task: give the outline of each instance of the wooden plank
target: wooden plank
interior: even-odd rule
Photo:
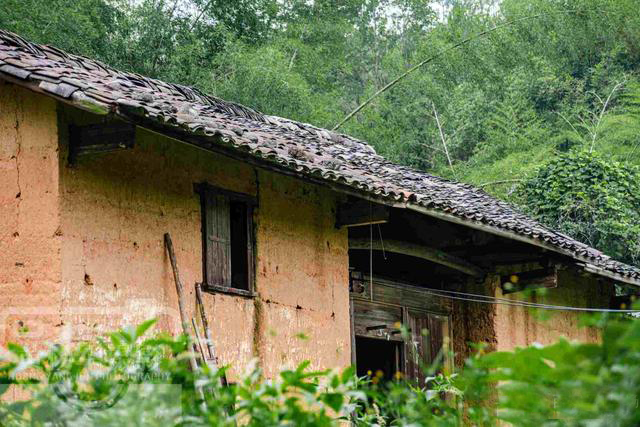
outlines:
[[[417,382],[422,386],[424,383],[424,369],[430,365],[431,361],[431,356],[428,329],[429,327],[428,322],[429,316],[427,313],[419,312],[404,308],[403,313],[404,323],[409,330],[409,339],[405,341],[405,374],[408,378]]]
[[[206,283],[202,284],[203,288],[206,292],[216,292],[239,296],[249,298],[253,298],[257,296],[257,293],[249,290],[235,288],[228,286],[207,285]]]
[[[426,311],[445,314],[451,312],[451,300],[433,295],[420,288],[406,285],[388,284],[383,283],[374,279],[372,290],[372,300],[400,306],[405,306]]]
[[[347,227],[351,227],[384,223],[388,222],[390,211],[389,207],[371,202],[366,200],[358,200],[345,203],[339,205],[336,220],[336,228]]]
[[[195,343],[202,362],[204,364],[215,367],[215,363],[214,360],[208,358],[205,353],[203,343],[199,333],[195,318],[191,317],[191,321],[194,332],[195,338]]]
[[[418,292],[398,287],[390,287],[378,284],[374,284],[373,289],[373,301],[420,309],[427,311],[442,313],[447,313],[450,309],[450,303],[446,299],[422,292]]]
[[[165,246],[169,256],[177,292],[179,311],[183,332],[192,344],[192,340],[189,331],[189,325],[187,319],[186,311],[183,288],[178,268],[177,261],[174,250],[171,237],[169,233],[165,233],[164,238]],[[195,373],[198,368],[195,356],[191,352],[189,359],[191,370]],[[202,400],[202,407],[205,408],[204,397],[204,393],[200,385],[196,384],[195,387],[198,394]]]
[[[197,283],[195,285],[196,301],[199,311],[204,332],[209,359],[209,364],[214,368],[218,368],[219,362],[215,349],[215,345],[210,330],[202,295],[201,284]],[[223,374],[220,379],[222,385],[225,386],[228,384],[226,373]]]
[[[429,314],[427,317],[427,325],[429,345],[429,350],[431,363],[437,362],[440,363],[444,363],[443,359],[438,360],[439,355],[441,358],[445,355],[439,353],[443,352],[444,338],[444,325],[447,319],[441,317]]]
[[[69,125],[70,145],[70,155],[69,159],[72,163],[80,156],[99,153],[103,153],[133,148],[135,143],[135,132],[136,126],[130,123],[118,121],[81,126]]]
[[[445,344],[445,336],[450,342],[448,323],[448,318],[430,313],[405,308],[403,314],[406,324],[410,330],[410,339],[405,344],[405,351],[407,355],[405,362],[405,374],[411,379],[417,382],[420,386],[424,386],[425,372],[427,370],[432,373],[432,369],[436,369],[439,373],[447,363]]]
[[[402,313],[401,308],[363,301],[353,300],[354,314],[354,333],[357,336],[401,342],[403,338],[399,332],[398,325],[402,320]]]
[[[444,359],[442,365],[444,372],[452,373],[454,369],[453,350],[453,335],[451,317],[450,315],[445,317],[441,316],[439,317],[442,321],[442,333],[443,339],[442,350],[444,353]]]
[[[448,315],[451,311],[451,300],[433,295],[426,289],[414,285],[392,281],[376,277],[371,281],[368,275],[354,270],[350,275],[352,280],[350,296],[356,300],[365,300],[382,303],[389,305],[403,306],[426,311],[442,315]]]
[[[165,247],[169,256],[177,292],[178,299],[179,313],[181,318],[182,328],[185,335],[189,336],[189,328],[186,313],[183,288],[177,264],[177,261],[174,250],[171,237],[169,233],[165,233],[164,236]]]
[[[390,240],[381,241],[377,239],[373,240],[362,238],[349,238],[349,249],[362,250],[384,250],[387,252],[392,252],[415,257],[423,259],[446,266],[453,269],[475,277],[484,277],[486,272],[480,268],[465,260],[436,249],[421,245],[402,241]]]

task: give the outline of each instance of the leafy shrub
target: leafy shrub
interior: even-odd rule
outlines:
[[[268,380],[255,365],[234,384],[223,386],[220,379],[225,369],[211,370],[204,366],[193,372],[189,369],[189,343],[185,337],[172,338],[165,336],[143,339],[143,335],[153,322],[146,322],[135,329],[126,329],[110,334],[108,339],[67,349],[57,346],[33,358],[19,345],[10,344],[8,357],[0,360],[0,393],[4,394],[17,385],[29,388],[31,395],[0,403],[0,422],[3,426],[44,425],[109,425],[336,426],[349,422],[356,426],[455,426],[464,425],[489,426],[504,421],[520,426],[635,426],[640,422],[637,400],[640,389],[640,318],[607,319],[591,318],[590,325],[602,327],[602,344],[581,344],[564,341],[545,347],[535,345],[510,352],[483,353],[482,346],[475,356],[467,360],[464,369],[451,376],[435,375],[428,378],[426,389],[400,380],[384,383],[368,378],[356,378],[351,368],[344,370],[310,371],[308,362]]]

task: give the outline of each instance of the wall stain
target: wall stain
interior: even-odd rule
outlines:
[[[263,362],[264,352],[263,346],[264,344],[263,333],[264,335],[263,316],[264,318],[262,299],[258,298],[254,298],[254,317],[253,340],[253,353],[254,357],[258,360],[258,364],[261,366]]]

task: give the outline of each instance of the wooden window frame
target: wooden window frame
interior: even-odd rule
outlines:
[[[200,196],[201,214],[201,220],[203,283],[201,284],[203,291],[211,293],[222,293],[251,298],[256,297],[255,288],[255,233],[254,227],[255,223],[253,219],[255,209],[257,206],[257,198],[251,195],[232,191],[213,186],[207,183],[199,183],[194,185],[195,192]],[[246,206],[247,236],[246,235],[247,249],[247,289],[233,287],[231,270],[229,270],[229,283],[226,285],[222,284],[210,283],[207,261],[209,246],[207,234],[207,215],[208,198],[218,196],[222,196],[230,202],[241,202]],[[229,269],[232,268],[229,259]],[[231,260],[231,254],[229,253],[229,257]]]

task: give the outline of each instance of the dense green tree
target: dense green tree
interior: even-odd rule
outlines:
[[[125,17],[123,9],[126,3],[118,2],[108,3],[102,0],[78,0],[73,2],[62,0],[1,0],[0,5],[0,27],[20,34],[36,42],[51,44],[74,53],[79,53],[102,59],[108,62],[118,62],[115,56],[116,48],[113,44],[116,40],[120,25]]]
[[[637,263],[640,252],[640,170],[634,166],[629,166],[613,161],[607,161],[597,154],[584,151],[571,151],[556,158],[541,168],[519,188],[519,194],[528,210],[543,221],[600,249],[613,256],[632,263]]]

